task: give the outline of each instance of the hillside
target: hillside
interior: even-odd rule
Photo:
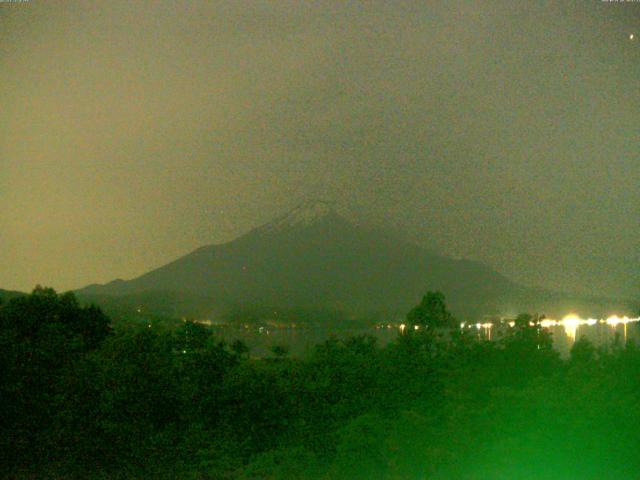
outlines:
[[[251,306],[337,310],[362,315],[377,313],[399,316],[415,305],[426,290],[441,290],[454,313],[461,318],[478,318],[484,315],[514,314],[523,311],[539,311],[552,309],[554,304],[560,305],[566,296],[522,287],[481,263],[465,260],[458,260],[435,254],[419,246],[402,240],[391,234],[356,224],[339,215],[330,205],[322,202],[308,202],[228,243],[201,247],[185,256],[129,281],[117,280],[104,285],[93,285],[78,291],[79,297],[93,299],[119,298],[132,304],[137,303],[163,313],[213,316],[229,310]],[[573,305],[576,299],[566,301]]]
[[[16,291],[12,291],[0,289],[0,304],[8,301],[12,299],[26,294]]]

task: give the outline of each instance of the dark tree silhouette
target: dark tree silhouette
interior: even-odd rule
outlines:
[[[177,322],[172,329],[130,325],[109,334],[107,319],[98,309],[80,306],[72,295],[57,295],[53,290],[38,288],[33,294],[0,306],[0,478],[173,479],[278,479],[289,480],[357,478],[401,479],[568,478],[621,480],[636,477],[640,467],[637,446],[640,442],[640,350],[632,342],[621,348],[597,348],[582,339],[575,343],[569,359],[562,359],[551,347],[551,336],[529,315],[518,316],[517,325],[496,342],[465,335],[432,335],[430,331],[453,324],[442,295],[431,291],[408,316],[413,324],[428,327],[380,346],[372,336],[328,339],[306,355],[287,356],[283,347],[273,349],[277,359],[248,354],[242,341],[229,346],[202,324]]]
[[[419,305],[413,308],[407,315],[407,321],[410,326],[420,326],[432,328],[445,327],[455,327],[455,321],[452,315],[447,309],[444,296],[441,292],[435,291],[436,292],[428,291],[422,299]]]
[[[53,289],[37,286],[31,295],[14,298],[0,308],[0,402],[3,406],[0,413],[0,465],[17,464],[38,457],[46,458],[47,443],[55,442],[55,436],[50,430],[55,424],[59,410],[64,410],[66,403],[64,385],[76,362],[99,347],[110,332],[109,319],[96,307],[81,307],[72,293],[58,295]]]
[[[276,358],[278,359],[282,359],[286,357],[288,355],[289,351],[288,347],[287,347],[283,345],[274,345],[271,349],[271,351]]]

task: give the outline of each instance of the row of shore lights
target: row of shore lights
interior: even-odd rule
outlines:
[[[533,326],[538,325],[545,328],[560,326],[567,326],[594,325],[598,323],[612,326],[616,326],[620,324],[625,324],[640,321],[640,317],[636,318],[631,318],[627,316],[622,317],[615,315],[609,317],[605,319],[595,319],[593,318],[583,319],[574,314],[570,314],[559,320],[545,318],[535,322],[530,321],[528,325]],[[490,322],[486,323],[467,324],[466,322],[462,322],[459,327],[464,329],[466,325],[469,329],[474,326],[478,329],[485,328],[492,328],[494,324]],[[511,327],[515,327],[515,321],[510,321],[506,323]]]
[[[536,322],[529,321],[530,326],[538,325],[542,327],[547,328],[558,326],[562,326],[567,330],[575,331],[579,326],[584,325],[606,324],[611,326],[624,325],[634,322],[639,322],[640,318],[630,318],[626,316],[621,317],[616,315],[611,316],[605,319],[595,319],[593,318],[583,319],[574,314],[570,314],[559,320],[545,318]],[[471,323],[463,322],[459,325],[461,329],[474,327],[478,330],[484,329],[486,330],[491,329],[495,324],[491,322],[479,323]],[[403,323],[398,326],[400,330],[403,334],[408,327]],[[513,328],[515,325],[515,321],[508,321],[508,326]],[[413,325],[414,330],[419,330],[420,325]]]

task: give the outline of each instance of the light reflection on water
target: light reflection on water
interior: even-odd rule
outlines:
[[[629,339],[636,342],[640,341],[640,317],[636,318],[613,315],[603,319],[588,318],[584,319],[574,314],[569,314],[560,320],[545,318],[535,322],[530,322],[531,326],[538,325],[551,332],[554,346],[563,356],[568,355],[575,341],[583,336],[597,347],[609,346],[615,343],[623,346]],[[502,337],[508,328],[514,328],[515,322],[505,320],[497,323],[468,325],[462,323],[461,328],[476,329],[478,333],[478,337],[489,340],[497,336],[491,331],[497,329],[502,330]]]
[[[294,328],[226,328],[214,330],[216,336],[228,342],[240,339],[250,347],[252,355],[261,356],[270,355],[272,347],[278,345],[287,347],[293,355],[303,355],[312,351],[315,346],[334,336],[342,339],[358,335],[370,335],[376,338],[380,345],[385,345],[396,338],[407,327],[402,323],[381,325],[376,328],[372,327],[333,329],[320,327]],[[562,356],[568,355],[575,341],[584,336],[597,347],[610,345],[616,342],[623,345],[629,340],[640,342],[640,318],[635,318],[612,316],[605,319],[583,318],[571,314],[560,320],[545,318],[537,323],[551,332],[554,346]],[[505,331],[514,327],[514,321],[505,320],[498,323],[490,322],[460,325],[463,328],[473,332],[480,338],[488,340],[497,340],[503,336]]]
[[[640,318],[630,318],[626,316],[621,317],[614,315],[604,319],[597,319],[591,318],[583,319],[574,314],[570,314],[561,320],[543,319],[540,325],[551,330],[554,346],[564,355],[568,354],[575,341],[583,335],[596,346],[605,346],[619,341],[624,345],[629,339],[638,340],[638,327],[630,328],[632,324],[636,324]]]
[[[599,322],[595,324],[581,324],[576,326],[574,330],[567,331],[566,327],[562,325],[550,327],[555,348],[563,355],[568,355],[573,345],[577,339],[584,337],[597,347],[606,346],[617,344],[623,346],[628,341],[633,341],[637,343],[640,339],[640,329],[636,319],[632,322],[609,323],[603,322]]]

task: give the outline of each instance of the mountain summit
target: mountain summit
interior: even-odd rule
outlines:
[[[335,208],[333,203],[321,200],[308,200],[295,207],[288,212],[257,228],[256,231],[265,232],[275,232],[289,228],[302,228],[328,220],[340,217]]]

